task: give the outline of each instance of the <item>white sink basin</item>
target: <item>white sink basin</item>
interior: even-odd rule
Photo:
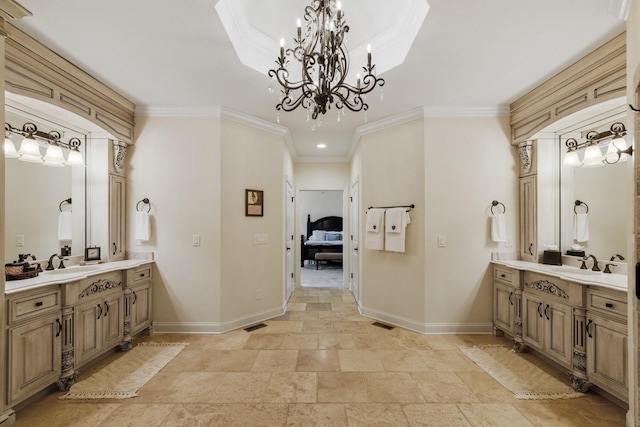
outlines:
[[[69,268],[51,270],[47,271],[46,270],[41,274],[50,275],[55,275],[72,274],[88,272],[98,269],[98,266],[74,266]]]
[[[587,269],[582,269],[571,267],[554,267],[550,269],[552,271],[565,274],[592,276],[602,275],[603,273],[600,271],[594,271]]]

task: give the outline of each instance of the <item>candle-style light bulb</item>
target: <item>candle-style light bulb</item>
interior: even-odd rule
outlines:
[[[284,57],[284,48],[285,42],[284,38],[281,38],[280,41],[280,56],[283,57]]]
[[[370,69],[371,63],[371,45],[369,44],[367,44],[367,62]]]
[[[357,74],[357,87],[359,91],[361,86],[361,81],[360,74]]]
[[[298,40],[300,40],[301,36],[301,21],[298,17],[297,22],[297,30]]]

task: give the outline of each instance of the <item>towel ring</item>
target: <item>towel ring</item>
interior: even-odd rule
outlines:
[[[63,204],[67,203],[68,204],[72,204],[72,198],[70,198],[63,200],[59,205],[59,211],[62,212],[62,208]]]
[[[141,200],[136,204],[136,211],[140,212],[141,211],[139,207],[140,204],[143,203],[147,205],[147,212],[150,212],[151,208],[150,202],[148,198],[145,198]]]
[[[574,209],[574,213],[576,214],[578,213],[576,209],[577,209],[578,206],[583,205],[585,206],[586,210],[585,214],[589,212],[589,208],[587,204],[586,203],[576,199]]]
[[[494,200],[492,201],[491,212],[494,216],[495,214],[493,208],[498,205],[501,205],[503,209],[503,214],[506,213],[506,208],[504,204],[496,200]]]

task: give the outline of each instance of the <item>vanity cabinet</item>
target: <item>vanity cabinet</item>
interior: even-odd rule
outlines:
[[[574,315],[575,309],[584,306],[584,291],[582,285],[557,278],[552,276],[526,271],[524,275],[523,304],[523,339],[524,343],[570,371],[574,371],[574,359],[581,359],[574,354],[576,351],[584,357],[585,352],[584,343],[574,340],[574,330],[580,330],[579,325],[584,324],[584,320],[579,316]],[[582,369],[578,369],[578,376],[582,376]]]
[[[121,260],[125,258],[125,220],[125,216],[126,178],[119,175],[109,174],[109,228],[108,232],[109,238],[108,258],[110,261]]]
[[[522,287],[521,275],[520,271],[508,268],[503,266],[495,265],[493,269],[493,327],[495,335],[499,335],[503,332],[514,338],[514,347],[518,350],[522,342],[522,318],[521,309]]]
[[[522,260],[537,262],[538,255],[537,226],[537,175],[530,175],[525,177],[520,178],[520,256]]]
[[[7,334],[7,367],[8,389],[7,399],[9,406],[13,406],[52,384],[57,382],[61,372],[61,333],[62,329],[61,316],[61,292],[58,285],[45,288],[17,293],[7,298],[8,327]]]
[[[127,287],[130,291],[127,295],[127,306],[129,309],[131,334],[135,335],[152,326],[152,269],[152,265],[147,265],[127,271]]]
[[[627,349],[628,345],[627,322],[627,297],[625,292],[601,288],[597,289],[589,288],[587,292],[587,322],[586,326],[587,340],[587,374],[591,382],[595,385],[624,401],[628,401],[628,360]]]
[[[110,349],[121,344],[124,336],[124,296],[121,288],[93,298],[74,308],[75,328],[75,348],[76,364],[81,365]]]

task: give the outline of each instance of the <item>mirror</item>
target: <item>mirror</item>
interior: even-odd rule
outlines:
[[[540,133],[539,143],[554,143],[557,148],[559,173],[557,178],[559,238],[558,246],[564,255],[575,244],[582,246],[586,254],[593,254],[600,260],[609,260],[612,255],[619,254],[627,258],[627,233],[628,215],[630,208],[630,189],[633,158],[623,154],[619,162],[612,165],[606,164],[596,167],[578,167],[563,166],[563,160],[567,151],[566,140],[573,137],[580,143],[586,141],[586,134],[590,131],[602,132],[608,130],[613,123],[620,122],[626,126],[626,104],[624,99],[620,98],[599,104],[562,119]],[[586,213],[588,236],[586,241],[576,241],[575,222],[579,213]],[[580,160],[584,155],[584,149],[579,151]],[[583,202],[576,207],[576,200]],[[602,148],[602,153],[606,153],[606,148]]]
[[[18,260],[18,254],[29,253],[35,255],[37,259],[46,259],[53,253],[61,254],[61,247],[67,245],[71,246],[71,255],[83,255],[86,244],[86,214],[85,197],[86,168],[81,166],[50,167],[39,163],[31,163],[12,158],[5,158],[5,263]],[[21,129],[24,123],[34,123],[40,131],[48,132],[54,130],[62,134],[62,140],[66,142],[74,136],[83,141],[80,150],[86,162],[86,149],[89,132],[78,127],[62,119],[61,109],[53,106],[7,93],[7,100],[5,106],[5,122],[16,128]],[[71,239],[65,239],[66,233],[59,235],[58,227],[61,211],[71,211]],[[23,138],[19,135],[11,134],[10,138],[18,151]],[[40,147],[41,154],[45,154],[45,147]],[[66,202],[70,197],[72,202]]]

